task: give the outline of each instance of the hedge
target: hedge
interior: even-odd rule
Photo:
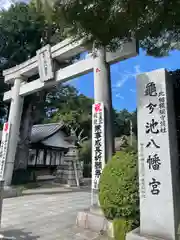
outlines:
[[[121,152],[117,152],[115,156],[106,165],[101,175],[99,186],[99,200],[101,208],[103,211],[106,218],[110,220],[114,220],[116,222],[115,229],[122,228],[124,229],[124,231],[131,229],[139,225],[139,204],[138,181],[137,154],[133,152],[127,153],[129,152],[123,151]],[[126,233],[118,230],[118,233],[123,236]],[[121,237],[120,239],[125,239]]]

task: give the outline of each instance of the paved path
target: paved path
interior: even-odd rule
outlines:
[[[1,234],[4,234],[5,238],[4,239],[20,240],[24,239],[31,240],[38,240],[36,239],[45,240],[77,240],[96,239],[97,234],[86,231],[81,232],[74,227],[77,214],[78,211],[83,209],[89,207],[90,203],[90,192],[73,192],[71,193],[58,194],[48,195],[38,195],[26,196],[8,199],[4,200],[3,206],[2,225]]]

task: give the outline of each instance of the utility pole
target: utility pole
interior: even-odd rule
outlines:
[[[133,129],[132,120],[127,118],[125,120],[126,123],[130,122],[129,123],[129,128],[130,142],[131,147],[133,144]]]

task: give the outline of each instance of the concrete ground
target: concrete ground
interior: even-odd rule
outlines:
[[[4,199],[3,204],[3,209],[1,229],[0,233],[5,237],[0,239],[20,240],[24,239],[31,240],[77,240],[100,239],[105,239],[97,233],[94,233],[88,230],[81,230],[75,226],[76,217],[78,211],[82,210],[90,206],[90,192],[84,191],[85,192],[80,192],[60,193],[54,194],[50,194],[32,195],[13,198],[8,199]]]

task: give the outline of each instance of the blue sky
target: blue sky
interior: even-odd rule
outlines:
[[[129,111],[133,111],[136,107],[136,75],[139,73],[151,71],[160,68],[165,68],[169,70],[175,70],[180,68],[180,61],[179,63],[180,55],[180,51],[174,51],[170,52],[169,57],[157,58],[146,56],[144,51],[140,50],[140,54],[136,57],[120,62],[111,66],[111,75],[112,97],[113,105],[115,109],[120,110],[126,107]],[[69,82],[71,84],[76,87],[79,92],[89,97],[94,97],[93,77],[93,73],[91,73],[73,80]]]

